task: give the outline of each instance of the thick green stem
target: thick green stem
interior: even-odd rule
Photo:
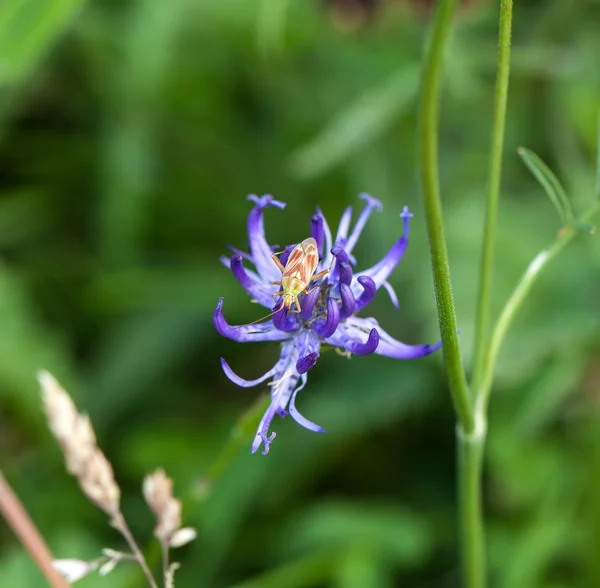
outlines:
[[[437,5],[423,70],[420,100],[420,151],[419,156],[420,174],[428,235],[436,300],[443,346],[442,350],[450,389],[458,419],[464,432],[469,435],[474,429],[473,409],[459,347],[457,322],[444,232],[439,184],[438,155],[438,108],[440,79],[442,71],[445,44],[451,24],[456,0],[440,0]]]
[[[473,370],[471,386],[477,396],[483,370],[488,340],[495,230],[501,179],[505,125],[509,80],[512,19],[512,0],[502,0],[500,7],[498,58],[490,163],[489,186],[480,271],[476,316]]]
[[[460,511],[462,569],[463,579],[463,586],[470,588],[484,588],[486,584],[485,551],[481,487],[483,458],[486,432],[485,421],[478,421],[475,431],[470,435],[466,435],[457,428],[458,466],[458,484]]]

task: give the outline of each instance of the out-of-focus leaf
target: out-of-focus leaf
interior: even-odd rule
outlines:
[[[525,148],[521,147],[517,150],[525,164],[544,189],[559,215],[565,226],[574,229],[577,224],[571,203],[564,189],[555,175],[541,159],[533,152]]]
[[[334,585],[338,588],[384,588],[393,586],[391,579],[392,571],[387,563],[382,561],[380,555],[375,548],[367,548],[357,549],[355,548],[348,551],[341,559],[336,571],[336,575],[334,579]]]
[[[4,0],[0,5],[0,87],[17,84],[23,81],[48,53],[60,37],[76,18],[80,10],[85,4],[87,0],[54,0],[50,2],[41,2],[37,0]]]
[[[377,505],[331,502],[321,504],[309,509],[304,517],[292,522],[293,532],[289,533],[291,547],[295,546],[299,549],[333,549],[352,546],[358,549],[371,549],[387,561],[405,564],[416,564],[426,556],[431,546],[431,538],[425,520],[401,508]]]
[[[556,415],[560,413],[560,409],[565,399],[579,380],[582,372],[587,362],[587,356],[580,350],[572,350],[553,358],[551,362],[536,381],[525,392],[521,406],[513,424],[513,432],[523,438],[530,438],[536,436],[545,425]]]
[[[28,0],[3,0],[0,4],[0,137],[4,130],[6,117],[17,104],[15,92],[46,57],[58,40],[72,24],[87,0],[54,0],[50,1]]]
[[[403,115],[412,103],[417,93],[420,69],[416,66],[408,66],[390,76],[391,77],[378,87],[368,90],[348,106],[342,109],[318,136],[292,154],[290,158],[291,171],[300,178],[307,179],[321,175],[332,167],[340,163],[351,154],[366,146],[389,127],[392,123]]]

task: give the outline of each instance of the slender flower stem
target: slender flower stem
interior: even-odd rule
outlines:
[[[488,340],[495,230],[501,179],[505,125],[510,68],[510,59],[513,0],[501,0],[500,7],[498,54],[498,65],[496,83],[490,164],[489,187],[480,271],[479,288],[477,299],[473,369],[471,385],[475,395],[479,394],[479,387],[481,380]]]
[[[491,337],[483,368],[481,389],[476,408],[478,414],[486,414],[489,400],[495,365],[500,348],[509,327],[519,308],[543,269],[579,232],[564,228],[557,240],[549,247],[538,254],[529,265],[503,309],[497,322]],[[588,222],[600,209],[600,202],[596,202],[588,212],[581,217],[581,222]]]
[[[148,566],[144,556],[137,544],[124,518],[120,512],[111,519],[112,526],[123,536],[132,552],[133,555],[140,566],[148,583],[151,588],[158,588],[157,584]]]
[[[484,531],[481,494],[481,485],[483,458],[485,446],[486,428],[484,419],[477,421],[476,430],[470,435],[466,435],[457,427],[458,469],[458,486],[460,510],[460,521],[462,544],[461,554],[464,585],[469,588],[483,588],[486,583]]]
[[[461,426],[466,435],[474,431],[474,418],[468,386],[460,353],[458,338],[458,331],[443,224],[439,182],[438,155],[438,109],[440,80],[442,69],[445,45],[457,0],[440,0],[437,4],[423,70],[420,103],[420,145],[419,164],[431,259],[434,284],[441,333],[443,344],[442,350],[450,388],[455,408]]]
[[[48,547],[19,500],[0,471],[0,511],[23,545],[27,550],[52,588],[68,588],[69,584],[53,566],[53,558]]]

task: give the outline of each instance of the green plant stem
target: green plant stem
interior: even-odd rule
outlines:
[[[469,588],[482,588],[486,585],[485,551],[481,488],[482,470],[486,431],[485,423],[482,419],[477,424],[476,428],[471,435],[465,435],[461,430],[457,428],[458,472],[458,484],[460,511],[461,550],[463,581],[465,586]]]
[[[529,265],[503,309],[493,331],[485,359],[480,390],[476,407],[477,414],[486,415],[493,378],[494,370],[498,354],[507,331],[515,315],[543,269],[576,235],[580,234],[580,231],[564,228],[559,237],[552,245],[538,254]],[[581,222],[588,222],[600,209],[600,202],[596,202],[588,212],[581,217]]]
[[[473,369],[471,385],[474,393],[478,394],[483,370],[488,340],[495,230],[501,180],[508,88],[509,84],[512,16],[513,0],[502,0],[500,6],[498,60],[493,121],[488,194],[480,271],[476,313]]]
[[[420,151],[419,155],[420,173],[438,315],[443,344],[442,349],[449,385],[458,419],[463,430],[467,435],[474,431],[474,419],[470,396],[459,348],[457,320],[452,290],[443,223],[439,184],[438,153],[438,108],[440,79],[442,70],[445,44],[451,24],[456,0],[440,0],[437,4],[422,75],[420,102]]]

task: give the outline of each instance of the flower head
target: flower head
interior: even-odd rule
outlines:
[[[240,342],[280,341],[281,345],[280,357],[274,367],[256,380],[246,380],[236,375],[225,360],[221,359],[222,368],[229,380],[242,387],[252,387],[270,379],[271,402],[261,421],[252,446],[253,454],[264,444],[263,455],[267,454],[276,433],[269,433],[272,420],[277,415],[284,417],[289,413],[297,423],[314,432],[325,433],[323,428],[302,416],[296,407],[296,394],[306,386],[308,372],[316,364],[322,344],[329,345],[355,355],[378,354],[398,359],[411,359],[426,356],[442,345],[408,345],[394,339],[380,327],[375,319],[355,316],[371,302],[380,286],[386,289],[394,306],[399,307],[396,294],[387,280],[401,259],[408,243],[410,211],[405,207],[400,217],[403,223],[403,233],[377,265],[359,272],[355,271],[356,260],[352,252],[366,223],[373,210],[381,210],[381,203],[367,194],[360,194],[365,205],[351,231],[352,208],[348,207],[342,215],[335,239],[320,209],[311,219],[310,233],[317,245],[320,259],[314,275],[325,273],[319,280],[305,284],[305,288],[297,297],[301,312],[294,312],[285,306],[281,297],[275,302],[272,316],[260,324],[230,326],[223,316],[223,297],[219,301],[213,316],[215,326],[221,335]],[[269,195],[261,196],[252,195],[247,198],[255,204],[248,217],[249,254],[233,248],[234,255],[230,259],[221,257],[223,264],[231,268],[233,275],[256,302],[270,309],[274,306],[274,296],[281,288],[282,272],[272,257],[274,250],[266,240],[263,221],[264,210],[269,207],[284,208],[285,204],[275,200]],[[279,258],[281,265],[285,266],[296,244],[287,247]],[[244,267],[244,259],[253,264],[255,271]]]

